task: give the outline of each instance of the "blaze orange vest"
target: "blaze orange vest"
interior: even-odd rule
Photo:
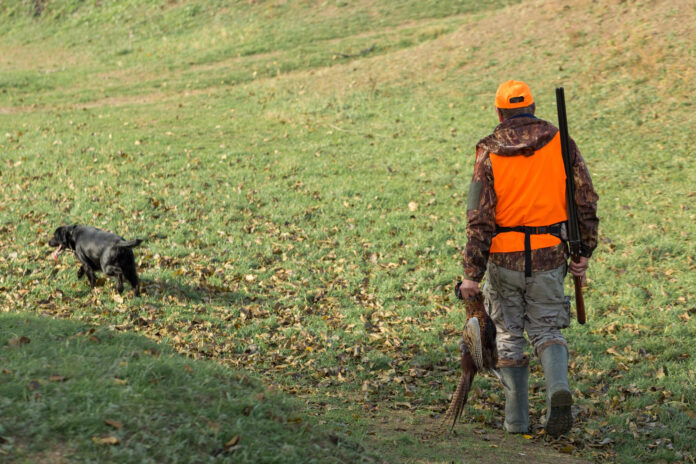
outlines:
[[[560,133],[557,133],[549,143],[530,156],[502,156],[491,153],[490,157],[493,171],[494,185],[497,200],[495,220],[498,227],[508,228],[519,227],[542,227],[567,221],[566,188],[566,177],[560,143]],[[525,232],[507,231],[494,236],[490,249],[491,253],[516,252],[525,250]],[[550,234],[533,233],[528,238],[531,250],[554,246],[560,244],[560,238]]]

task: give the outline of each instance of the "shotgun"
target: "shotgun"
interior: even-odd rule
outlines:
[[[570,149],[564,92],[563,86],[556,88],[556,99],[558,114],[558,119],[561,142],[562,154],[566,176],[566,197],[568,217],[568,243],[570,255],[573,261],[578,262],[580,258],[581,246],[580,234],[577,216],[575,197],[575,189],[572,164],[570,157]],[[582,282],[580,277],[573,276],[574,280],[578,322],[583,325],[586,320],[584,302],[582,291]]]

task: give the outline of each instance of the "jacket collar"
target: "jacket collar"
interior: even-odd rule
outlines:
[[[527,114],[521,114],[507,119],[500,123],[491,134],[478,142],[477,147],[502,156],[529,156],[550,142],[559,130],[550,123]]]

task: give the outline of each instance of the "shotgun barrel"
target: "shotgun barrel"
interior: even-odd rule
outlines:
[[[580,260],[581,247],[580,232],[577,217],[577,211],[575,199],[575,187],[572,163],[570,156],[570,148],[567,119],[564,92],[563,86],[556,88],[556,98],[558,114],[558,119],[561,142],[562,153],[566,176],[566,198],[568,217],[568,243],[571,259],[576,262]],[[580,277],[574,276],[577,313],[577,318],[579,323],[584,324],[586,320],[585,313],[584,300],[582,292],[582,282]]]

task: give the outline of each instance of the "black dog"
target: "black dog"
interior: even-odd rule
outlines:
[[[135,260],[132,248],[140,244],[142,239],[127,241],[118,235],[88,226],[71,225],[58,227],[48,245],[58,247],[54,254],[56,260],[62,249],[72,249],[82,265],[77,274],[78,280],[86,273],[92,289],[95,285],[95,271],[103,271],[106,275],[118,278],[118,285],[117,289],[120,294],[123,290],[123,278],[125,277],[134,289],[135,296],[140,296],[140,287],[135,264]]]

